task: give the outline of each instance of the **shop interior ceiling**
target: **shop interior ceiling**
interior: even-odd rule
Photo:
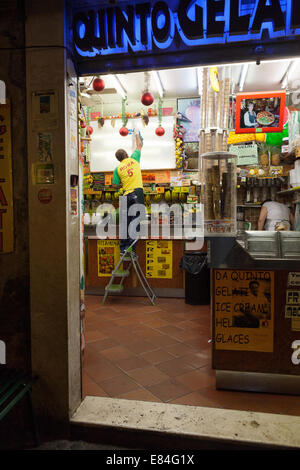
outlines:
[[[284,59],[286,60],[261,62],[260,64],[252,63],[236,64],[220,66],[218,68],[220,75],[223,73],[230,74],[232,85],[232,94],[236,93],[240,91],[246,92],[273,91],[282,89],[292,85],[299,78],[299,70],[300,60]],[[132,72],[123,74],[111,75],[101,75],[105,83],[105,89],[101,92],[94,92],[92,86],[93,76],[79,77],[80,88],[83,93],[83,103],[87,106],[95,106],[98,104],[112,103],[121,100],[120,88],[129,101],[139,100],[145,88],[145,72]],[[164,100],[173,99],[180,97],[196,97],[201,95],[201,67],[190,67],[188,68],[166,69],[158,70],[158,76],[162,86]],[[159,94],[153,71],[149,71],[149,90],[157,98]],[[118,82],[116,85],[116,76]]]

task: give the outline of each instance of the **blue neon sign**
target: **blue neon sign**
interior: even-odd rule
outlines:
[[[72,27],[74,48],[79,55],[91,57],[102,55],[151,52],[155,48],[166,50],[172,46],[176,37],[177,44],[179,39],[184,47],[202,46],[212,44],[225,44],[255,40],[262,40],[263,34],[267,31],[270,39],[300,36],[300,0],[177,0],[175,9],[170,6],[171,2],[160,1],[129,4],[122,8],[118,6],[81,11],[74,14]]]

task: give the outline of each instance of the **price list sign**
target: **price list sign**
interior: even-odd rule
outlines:
[[[220,350],[232,350],[266,352],[273,352],[274,334],[274,273],[269,271],[224,270],[214,270],[214,334],[215,349]]]
[[[172,241],[168,241],[162,240],[159,241],[155,240],[146,240],[146,277],[151,278],[172,279],[172,266],[173,250]]]

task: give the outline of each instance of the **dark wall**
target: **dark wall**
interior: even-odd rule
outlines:
[[[6,343],[6,363],[10,367],[30,369],[29,326],[30,322],[29,299],[29,263],[28,230],[27,175],[26,126],[26,95],[25,43],[24,28],[25,16],[22,1],[14,0],[0,1],[0,79],[6,82],[6,94],[11,102],[12,167],[13,173],[14,239],[14,253],[0,254],[0,339]]]
[[[6,83],[6,96],[10,99],[11,105],[12,164],[14,220],[14,252],[0,255],[0,339],[6,343],[6,366],[13,368],[30,370],[30,332],[29,287],[29,256],[28,233],[27,172],[26,128],[26,84],[24,23],[25,19],[22,1],[12,0],[1,0],[0,5],[0,79]],[[17,405],[0,423],[0,448],[14,448],[19,442],[23,442],[31,438],[30,418],[27,400],[23,399]]]

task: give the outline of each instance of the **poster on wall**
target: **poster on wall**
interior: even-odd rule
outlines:
[[[111,277],[113,271],[117,266],[120,259],[120,242],[117,240],[97,240],[97,251],[98,273],[98,277]]]
[[[198,142],[199,140],[198,134],[200,127],[200,98],[181,98],[177,100],[177,116],[178,122],[185,130],[183,137],[184,142]]]
[[[236,133],[263,133],[282,132],[283,128],[286,95],[285,92],[271,92],[267,93],[257,93],[237,94],[236,103]]]
[[[214,329],[215,333],[214,337],[215,347],[216,350],[232,350],[266,352],[273,352],[274,322],[274,273],[269,271],[219,270],[214,270],[214,308],[215,322]]]
[[[71,215],[78,215],[78,192],[77,188],[70,188],[70,211]]]
[[[46,91],[37,91],[32,93],[32,121],[31,119],[32,130],[36,131],[40,131],[53,129],[57,129],[59,124],[59,113],[58,98],[58,94],[56,90],[48,90]]]
[[[10,104],[7,99],[7,104],[0,105],[0,254],[12,252],[14,248],[14,234],[13,211],[13,197],[12,174],[11,136],[11,127]]]
[[[172,279],[172,266],[173,248],[172,241],[160,240],[146,240],[146,278],[153,278]]]
[[[52,162],[53,160],[53,142],[52,133],[39,132],[37,136],[38,149],[39,161],[44,162]]]

